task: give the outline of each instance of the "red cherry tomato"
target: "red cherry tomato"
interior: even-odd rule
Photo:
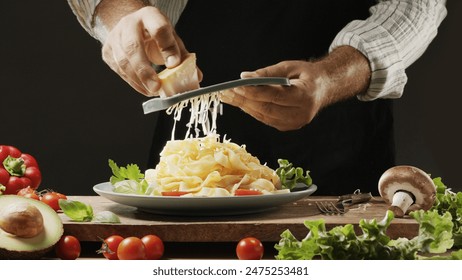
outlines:
[[[189,193],[190,192],[182,191],[163,191],[165,192],[161,192],[162,196],[181,196]]]
[[[234,193],[236,197],[237,196],[254,195],[260,195],[264,194],[262,192],[258,190],[246,189],[236,189]]]
[[[52,191],[53,194],[57,195],[59,199],[65,199],[66,201],[67,197],[67,196],[63,194],[58,192]]]
[[[141,239],[145,246],[146,250],[146,256],[145,258],[149,260],[157,260],[161,258],[163,256],[164,252],[164,246],[163,242],[158,236],[154,235],[150,234],[152,235],[147,235],[145,236]]]
[[[146,249],[144,244],[141,240],[140,238],[134,237],[127,237],[121,241],[117,249],[117,254],[119,259],[122,260],[141,260],[145,259],[146,255]]]
[[[39,196],[35,190],[29,186],[27,187],[22,189],[18,191],[17,195],[30,198],[37,200],[40,200],[40,198]]]
[[[61,237],[60,241],[57,244],[55,248],[55,252],[57,257],[64,260],[73,260],[77,259],[80,255],[81,251],[81,248],[79,240],[75,237],[70,235],[66,235],[66,236]]]
[[[264,248],[262,243],[257,238],[251,237],[246,237],[238,242],[236,249],[236,252],[238,259],[243,260],[258,260],[262,258],[264,253]]]
[[[104,240],[102,244],[101,249],[98,250],[98,253],[102,253],[106,259],[111,260],[119,260],[117,252],[118,248],[118,247],[121,242],[124,238],[122,236],[118,235],[112,235],[105,239]]]
[[[51,192],[47,192],[40,197],[40,200],[48,205],[53,209],[56,211],[58,211],[60,210],[59,201],[59,195],[58,195],[55,193]]]

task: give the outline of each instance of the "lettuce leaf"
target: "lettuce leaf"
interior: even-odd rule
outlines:
[[[445,212],[442,216],[435,210],[428,211],[420,210],[411,212],[410,214],[419,224],[419,231],[418,236],[415,237],[420,245],[420,251],[426,253],[444,253],[453,247],[454,241],[452,238],[452,233],[453,225],[451,213]]]
[[[452,234],[453,222],[450,214],[439,215],[436,211],[426,211],[421,210],[410,213],[419,223],[419,234],[411,240],[404,238],[390,239],[386,232],[394,216],[391,211],[387,211],[385,217],[379,222],[375,219],[368,220],[362,219],[359,224],[362,234],[357,235],[352,224],[334,227],[327,232],[324,220],[305,221],[304,224],[310,231],[303,240],[298,241],[288,229],[281,234],[281,240],[274,246],[278,252],[275,259],[285,260],[329,259],[334,260],[412,260],[425,258],[419,254],[434,253],[444,253],[451,248],[453,243]],[[462,253],[453,253],[449,257],[453,259],[462,257]],[[441,259],[448,258],[448,256],[432,256]]]
[[[441,177],[433,178],[433,181],[437,187],[436,196],[435,202],[433,206],[430,210],[435,210],[441,215],[445,215],[447,212],[451,214],[453,225],[452,233],[452,237],[454,240],[454,248],[462,248],[462,192],[452,192],[442,181]]]
[[[298,183],[302,183],[308,186],[312,185],[312,179],[310,175],[308,170],[304,171],[302,167],[294,167],[292,163],[285,159],[278,159],[279,166],[276,170],[276,174],[280,177],[282,188],[285,189],[293,190]]]
[[[384,219],[379,222],[375,219],[367,220],[362,219],[359,224],[362,234],[358,235],[355,232],[354,226],[350,224],[335,227],[328,231],[326,230],[324,220],[305,221],[305,226],[309,229],[309,233],[303,240],[299,241],[287,230],[281,235],[281,241],[274,246],[278,252],[276,259],[284,260],[291,259],[303,260],[310,259],[350,260],[354,259],[358,260],[365,259],[371,260],[376,259],[386,260],[387,259],[415,259],[417,248],[416,246],[393,246],[389,245],[390,239],[386,234],[387,229],[394,217],[392,211],[387,211]]]
[[[145,180],[140,181],[140,182],[133,180],[123,180],[117,182],[113,184],[113,191],[117,193],[134,194],[138,194],[143,195],[147,194],[148,184]]]

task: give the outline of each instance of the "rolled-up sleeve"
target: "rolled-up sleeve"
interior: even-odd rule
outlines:
[[[106,30],[95,30],[95,11],[97,7],[102,0],[67,0],[73,12],[76,16],[79,22],[86,31],[92,36],[96,39],[101,40],[106,36]],[[143,1],[146,5],[156,6],[158,8],[169,17],[174,26],[178,20],[188,1],[186,0],[179,0],[175,1],[171,0],[147,0]]]
[[[350,23],[339,32],[331,45],[330,50],[343,45],[349,45],[360,51],[368,58],[372,70],[369,88],[365,93],[358,95],[359,99],[365,101],[381,98],[401,98],[407,79],[405,69],[420,57],[437,34],[437,29],[447,14],[446,5],[446,0],[409,0],[407,1],[381,1],[370,9],[371,15],[365,20],[357,20]]]
[[[84,29],[92,36],[97,39],[98,39],[93,29],[94,14],[97,6],[103,0],[67,0],[73,12]]]

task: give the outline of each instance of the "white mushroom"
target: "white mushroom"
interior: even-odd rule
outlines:
[[[396,217],[402,217],[412,211],[421,209],[426,210],[431,208],[435,200],[436,192],[436,188],[431,178],[427,173],[416,167],[404,165],[393,167],[384,172],[379,180],[378,189],[381,196],[387,203],[392,204],[388,209],[393,211]]]

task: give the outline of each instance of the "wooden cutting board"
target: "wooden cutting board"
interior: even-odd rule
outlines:
[[[134,207],[118,204],[100,196],[69,196],[68,199],[80,201],[91,205],[95,212],[107,210],[112,211],[121,218],[121,224],[106,224],[91,222],[74,222],[62,213],[59,214],[63,220],[65,233],[76,236],[80,241],[98,241],[113,234],[118,234],[124,236],[143,236],[147,234],[156,234],[165,242],[235,242],[246,236],[254,236],[264,242],[278,242],[282,232],[288,229],[298,238],[304,238],[308,232],[303,222],[307,220],[325,219],[327,229],[340,225],[353,224],[360,234],[358,224],[361,219],[383,219],[388,206],[379,198],[375,198],[364,204],[351,206],[346,214],[340,215],[324,215],[320,213],[316,206],[315,202],[329,200],[335,201],[337,197],[321,197],[311,196],[293,203],[287,204],[273,210],[256,214],[212,217],[192,217],[159,215],[143,212]],[[400,237],[412,238],[418,234],[418,225],[416,221],[408,216],[404,218],[395,218],[392,222],[387,233],[392,239]]]

